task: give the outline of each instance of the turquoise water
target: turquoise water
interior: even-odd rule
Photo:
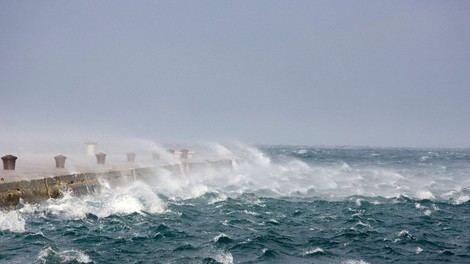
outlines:
[[[38,205],[21,204],[16,210],[0,212],[0,263],[7,263],[411,263],[470,263],[470,151],[458,149],[394,149],[360,148],[322,148],[295,146],[265,146],[251,147],[237,145],[233,146],[218,146],[214,150],[238,160],[233,170],[207,170],[188,175],[174,175],[159,170],[148,182],[136,181],[117,188],[109,188],[104,182],[101,192],[79,198],[67,191],[62,199],[50,200]]]

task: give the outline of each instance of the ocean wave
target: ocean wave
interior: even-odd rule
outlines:
[[[233,240],[225,234],[223,233],[220,234],[215,237],[214,237],[213,241],[220,244],[227,244],[233,242]]]
[[[322,248],[318,247],[315,248],[307,250],[302,254],[303,256],[320,255],[324,254],[325,252]]]
[[[429,168],[421,166],[417,163],[403,165],[404,162],[408,162],[406,154],[401,161],[398,156],[388,156],[382,153],[371,158],[370,152],[358,161],[353,151],[349,157],[343,152],[339,152],[336,162],[333,156],[328,161],[316,162],[314,154],[322,153],[317,150],[308,152],[310,156],[302,160],[294,156],[285,156],[285,153],[275,154],[275,148],[268,148],[263,150],[239,144],[235,146],[212,146],[226,157],[237,160],[232,171],[210,169],[196,172],[190,175],[173,175],[167,172],[158,172],[151,183],[157,192],[176,199],[191,199],[202,196],[207,193],[219,193],[224,200],[223,195],[230,197],[244,193],[252,193],[264,197],[277,197],[288,196],[319,197],[327,199],[344,199],[350,196],[357,195],[367,197],[398,197],[403,195],[418,199],[445,200],[463,201],[464,196],[458,191],[470,183],[465,183],[465,177],[449,177],[448,173],[452,171],[447,164],[446,170],[442,171],[442,164]],[[422,173],[427,173],[428,180],[423,179]],[[331,151],[330,155],[334,155],[335,151]],[[217,198],[214,202],[221,201]]]
[[[24,204],[18,211],[13,211],[20,215],[25,215],[44,214],[59,217],[67,220],[82,219],[86,218],[90,215],[94,215],[100,218],[104,218],[113,215],[126,215],[134,213],[144,214],[145,213],[163,213],[166,209],[165,204],[147,184],[136,181],[127,186],[120,186],[113,188],[102,188],[100,192],[95,194],[78,197],[74,195],[72,191],[65,191],[60,199],[51,199],[39,204]]]
[[[52,249],[52,247],[48,247],[42,250],[41,250],[37,258],[37,263],[89,263],[93,262],[90,257],[83,252],[79,250],[73,250],[75,249],[67,250],[63,250],[61,251]]]

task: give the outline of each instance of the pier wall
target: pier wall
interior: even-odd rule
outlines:
[[[60,197],[62,192],[67,189],[71,189],[75,195],[80,195],[91,194],[100,189],[100,181],[103,180],[113,186],[120,184],[127,181],[133,181],[139,179],[145,180],[148,177],[158,177],[158,171],[162,169],[169,171],[177,177],[179,175],[194,172],[200,170],[211,169],[232,168],[232,160],[220,160],[218,161],[194,162],[183,162],[175,164],[171,164],[154,167],[132,168],[108,171],[77,173],[31,180],[25,180],[3,183],[0,184],[0,207],[3,208],[7,207],[12,208],[19,204],[21,199],[25,203],[38,203],[47,199]]]

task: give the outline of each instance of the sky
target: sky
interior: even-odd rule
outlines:
[[[71,135],[87,138],[110,136],[140,138],[160,142],[185,142],[234,140],[254,144],[332,145],[402,147],[470,147],[470,12],[470,1],[461,0],[439,1],[428,0],[402,1],[368,0],[246,1],[16,1],[0,0],[0,134],[4,142],[23,142],[44,139],[65,139]]]

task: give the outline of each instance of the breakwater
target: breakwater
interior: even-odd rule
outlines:
[[[141,180],[145,181],[158,176],[159,171],[164,170],[171,172],[176,178],[179,175],[206,169],[211,169],[232,168],[232,160],[219,160],[215,161],[185,162],[155,166],[151,166],[135,168],[127,168],[71,173],[56,176],[44,177],[35,179],[21,180],[0,183],[0,208],[13,208],[21,202],[28,203],[37,203],[50,198],[58,198],[64,190],[71,190],[76,195],[92,194],[100,189],[101,182],[104,181],[112,186],[126,183],[130,181]]]

